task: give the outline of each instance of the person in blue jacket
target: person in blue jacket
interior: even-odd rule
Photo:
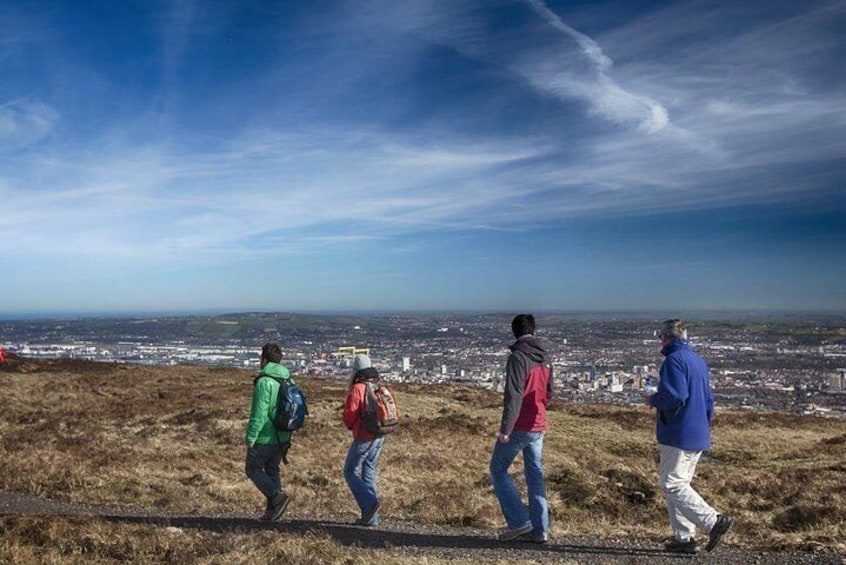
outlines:
[[[731,518],[720,514],[705,501],[691,485],[697,464],[704,450],[710,449],[710,429],[714,411],[714,400],[709,378],[709,370],[703,359],[689,347],[684,321],[673,319],[662,323],[660,336],[664,361],[660,369],[660,378],[656,393],[644,397],[646,404],[657,410],[656,435],[660,450],[659,481],[667,503],[670,523],[675,538],[664,546],[669,551],[683,553],[696,553],[698,548],[695,536],[697,528],[710,535],[705,550],[712,551],[732,524]]]

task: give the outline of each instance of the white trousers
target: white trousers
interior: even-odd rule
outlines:
[[[718,514],[690,485],[702,451],[688,451],[660,444],[660,460],[659,481],[667,503],[670,523],[676,540],[683,541],[694,538],[696,529],[709,533],[715,524]]]

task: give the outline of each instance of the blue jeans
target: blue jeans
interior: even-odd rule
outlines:
[[[374,507],[379,499],[376,487],[376,469],[385,438],[381,436],[371,440],[354,440],[350,446],[344,466],[344,477],[361,511],[362,516]],[[378,524],[378,516],[374,516],[371,525]]]
[[[263,445],[256,444],[252,447],[248,447],[245,468],[245,473],[267,499],[271,499],[281,491],[280,465],[282,454],[279,444]]]
[[[494,446],[491,458],[490,469],[492,484],[509,530],[520,528],[531,522],[535,535],[547,534],[549,521],[542,461],[543,440],[545,432],[527,432],[515,431],[510,436],[509,443],[502,443],[497,440]],[[522,450],[523,456],[524,470],[529,500],[527,512],[514,483],[508,473],[508,469],[516,457]]]

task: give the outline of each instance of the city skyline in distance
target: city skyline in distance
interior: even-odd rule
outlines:
[[[370,0],[358,3],[216,5],[202,10],[190,3],[93,5],[6,3],[0,11],[0,71],[8,78],[0,88],[0,314],[33,316],[266,311],[321,312],[535,312],[846,311],[846,190],[846,87],[838,30],[846,18],[840,1],[735,5],[717,2],[662,3],[517,1],[491,3]]]

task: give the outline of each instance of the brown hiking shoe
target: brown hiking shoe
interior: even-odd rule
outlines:
[[[272,502],[271,507],[268,512],[269,514],[269,521],[275,521],[279,520],[286,510],[291,500],[290,496],[281,492],[275,496]]]
[[[501,541],[508,541],[515,540],[527,534],[530,534],[533,530],[533,525],[529,522],[515,529],[507,529],[501,532],[497,538]]]

